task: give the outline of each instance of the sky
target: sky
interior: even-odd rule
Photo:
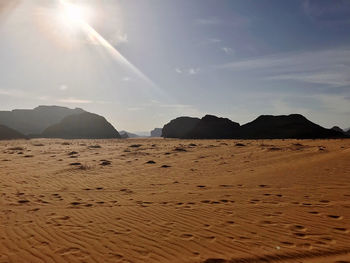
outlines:
[[[189,0],[23,0],[0,0],[0,110],[11,110],[17,108],[33,108],[39,105],[59,105],[73,108],[78,107],[104,116],[119,130],[127,130],[133,132],[148,131],[156,127],[161,127],[172,119],[181,116],[201,117],[207,114],[217,115],[244,124],[263,114],[277,115],[299,113],[316,123],[329,128],[335,125],[345,128],[350,127],[350,2],[346,0]]]

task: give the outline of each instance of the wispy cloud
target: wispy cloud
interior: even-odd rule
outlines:
[[[122,81],[127,82],[131,81],[132,79],[129,77],[124,77],[123,76]]]
[[[4,89],[0,89],[0,95],[3,95],[13,97],[22,97],[26,95],[23,91],[19,90],[12,90]]]
[[[228,55],[234,54],[234,50],[232,48],[228,47],[221,47],[221,50]]]
[[[81,99],[71,98],[64,98],[66,99],[62,99],[56,100],[61,103],[77,104],[87,104],[94,103],[90,100]]]
[[[194,107],[192,105],[180,104],[160,104],[159,107],[166,108],[174,108],[181,109],[190,108]]]
[[[219,66],[219,68],[235,71],[249,71],[250,74],[259,74],[263,79],[270,80],[290,80],[318,84],[322,84],[335,87],[350,86],[350,49],[331,49],[333,50],[313,51],[294,53],[288,53],[269,56],[237,61]]]
[[[175,68],[175,70],[178,74],[182,74],[183,73],[182,69],[178,68]]]
[[[200,25],[218,25],[222,23],[223,22],[219,19],[215,17],[210,17],[212,18],[200,18],[195,20],[195,24]]]
[[[304,0],[302,3],[302,8],[305,14],[311,19],[318,23],[320,23],[323,25],[333,25],[346,24],[350,24],[350,1],[346,0],[329,1],[311,0]]]
[[[218,44],[216,43],[220,43],[223,41],[221,39],[215,38],[211,38],[207,39],[207,42],[209,43]]]
[[[128,107],[127,110],[130,111],[140,111],[145,109],[142,107]]]
[[[200,69],[198,68],[191,68],[189,69],[188,70],[188,74],[191,75],[195,75],[199,73],[200,71]]]
[[[59,90],[64,91],[68,89],[68,86],[64,84],[63,84],[59,86]]]
[[[175,72],[179,74],[194,75],[198,74],[200,72],[200,68],[188,68],[184,69],[180,68],[176,67],[178,68],[175,68]]]
[[[109,42],[113,44],[113,45],[117,45],[125,43],[129,42],[128,41],[128,36],[127,34],[120,31],[119,31],[115,33],[114,34],[113,36],[109,38]]]

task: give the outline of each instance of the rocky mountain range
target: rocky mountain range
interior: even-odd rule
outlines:
[[[41,137],[46,138],[53,138],[76,139],[102,139],[121,138],[121,137],[117,130],[103,117],[92,113],[84,112],[80,114],[69,115],[62,120],[62,121],[47,128],[41,133]]]
[[[0,124],[2,125],[0,131],[0,139],[37,138],[56,138],[73,139],[77,138],[82,139],[97,139],[122,138],[118,132],[104,117],[91,113],[85,111],[79,108],[73,109],[57,106],[40,106],[31,110],[0,111]]]
[[[301,139],[324,138],[339,138],[350,137],[350,131],[345,131],[336,126],[331,129],[327,129],[316,124],[299,114],[277,116],[267,115],[260,116],[251,122],[241,125],[226,118],[222,118],[211,115],[207,115],[202,118],[188,117],[180,117],[170,121],[161,128],[156,128],[151,131],[151,137],[178,138],[187,139],[277,139],[292,138]],[[130,138],[140,137],[139,135],[124,131],[120,133],[103,117],[93,113],[87,112],[80,108],[70,109],[65,107],[53,106],[40,106],[31,110],[0,111],[0,139],[39,138],[89,139]]]
[[[35,134],[40,134],[48,127],[59,122],[64,118],[70,115],[83,113],[85,110],[78,108],[74,109],[70,109],[65,107],[55,106],[39,106],[33,109],[18,109],[10,111],[0,111],[0,124],[4,125],[26,135]]]
[[[162,128],[157,128],[153,129],[150,133],[150,136],[153,137],[161,137],[162,133]]]
[[[171,121],[163,127],[163,132],[162,136],[166,138],[206,139],[279,139],[290,138],[301,139],[324,138],[342,138],[348,136],[337,130],[324,128],[310,121],[300,114],[292,114],[290,115],[281,115],[279,116],[265,115],[260,116],[253,121],[243,125],[231,121],[231,120],[210,115],[206,115],[202,119],[187,117],[181,117]]]
[[[167,138],[185,138],[189,132],[191,132],[199,122],[200,120],[199,118],[187,117],[179,117],[173,120],[172,120],[167,124],[165,124],[162,130],[162,137]]]

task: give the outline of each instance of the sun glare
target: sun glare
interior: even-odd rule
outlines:
[[[61,18],[65,24],[67,24],[71,26],[81,26],[81,24],[86,22],[90,19],[91,14],[88,8],[80,5],[73,4],[65,0],[61,0],[62,7],[61,14]]]

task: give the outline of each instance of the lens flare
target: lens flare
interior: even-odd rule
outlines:
[[[151,86],[155,88],[156,86],[149,78],[130,62],[111,44],[96,31],[87,21],[90,15],[91,15],[88,9],[82,7],[71,3],[66,0],[60,0],[64,10],[63,13],[64,23],[69,24],[70,27],[78,28],[84,32],[90,40],[99,45],[105,48],[105,49],[116,61],[130,69],[133,72],[139,77],[147,82]]]

